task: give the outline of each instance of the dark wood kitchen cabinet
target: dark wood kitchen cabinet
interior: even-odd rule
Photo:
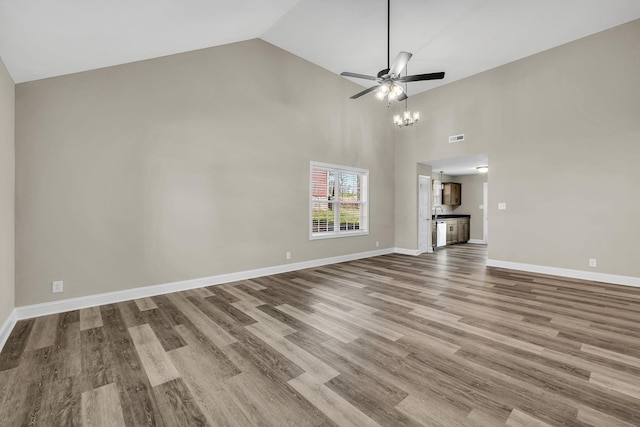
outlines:
[[[458,218],[458,243],[467,243],[470,239],[470,218]]]
[[[442,192],[442,204],[446,205],[459,206],[461,203],[461,184],[459,183],[448,182],[444,184]]]
[[[447,223],[446,245],[456,243],[458,242],[458,219],[447,219],[446,223]]]
[[[445,230],[445,244],[447,245],[459,243],[467,243],[470,239],[470,216],[464,215],[456,216],[458,215],[447,215],[444,217],[440,217],[438,222],[445,222],[446,225]],[[434,215],[432,223],[432,246],[437,247],[437,236],[436,229],[437,225]]]

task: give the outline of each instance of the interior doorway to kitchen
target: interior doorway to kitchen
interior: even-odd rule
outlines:
[[[433,252],[434,241],[432,228],[434,209],[438,208],[438,217],[450,220],[457,218],[459,231],[447,224],[446,245],[459,243],[488,244],[488,174],[489,159],[487,154],[477,154],[468,156],[419,162],[431,167],[430,185],[426,185],[426,177],[419,176],[420,184],[418,188],[418,215],[419,219],[418,236],[418,253]],[[460,188],[460,197],[455,200],[451,197],[434,197],[438,191],[443,191],[443,196],[447,190],[455,187]],[[431,190],[429,211],[425,212],[424,207],[428,205],[423,199],[424,187]],[[425,250],[423,241],[429,241],[429,250]],[[427,237],[424,232],[429,229]]]

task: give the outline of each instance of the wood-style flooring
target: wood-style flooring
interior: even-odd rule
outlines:
[[[0,355],[0,425],[5,426],[317,426],[640,426],[640,289],[497,269],[485,268],[486,248],[476,245],[457,245],[417,257],[389,255],[32,319],[18,322]]]

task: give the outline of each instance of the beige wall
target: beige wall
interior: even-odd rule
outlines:
[[[15,192],[15,162],[14,125],[15,121],[14,110],[14,83],[7,71],[0,57],[0,327],[5,323],[15,306],[14,288],[15,278],[15,242],[14,238]]]
[[[393,246],[393,160],[392,127],[387,125],[388,111],[371,98],[347,99],[361,87],[262,41],[254,40],[235,44],[72,75],[16,85],[17,238],[16,298],[18,306],[309,260],[374,250]],[[309,164],[311,160],[370,169],[370,236],[308,241]],[[51,294],[51,280],[64,280],[65,293]],[[292,260],[285,261],[285,251],[292,251]]]
[[[636,224],[640,215],[640,200],[637,196],[640,173],[637,163],[640,156],[640,42],[640,20],[624,25],[412,97],[411,108],[422,112],[423,118],[411,133],[403,133],[396,143],[396,208],[400,205],[410,213],[415,199],[404,187],[410,188],[414,179],[409,166],[419,161],[488,153],[491,163],[491,183],[489,187],[489,259],[640,277],[640,249]],[[396,223],[396,247],[415,248],[416,229],[408,222]],[[465,133],[467,139],[463,143],[447,144],[448,135]],[[597,258],[598,268],[588,268],[588,258]],[[507,210],[497,211],[498,202],[507,203]]]

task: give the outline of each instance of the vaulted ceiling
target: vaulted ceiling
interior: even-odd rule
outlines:
[[[0,0],[0,56],[16,83],[72,73],[250,39],[260,38],[335,73],[343,71],[373,74],[386,67],[386,0],[111,0]],[[409,74],[446,71],[446,78],[441,81],[410,83],[409,92],[416,93],[469,76],[612,27],[640,18],[640,0],[391,0],[391,61],[400,50],[414,53],[408,67]],[[233,73],[221,64],[221,72]]]

